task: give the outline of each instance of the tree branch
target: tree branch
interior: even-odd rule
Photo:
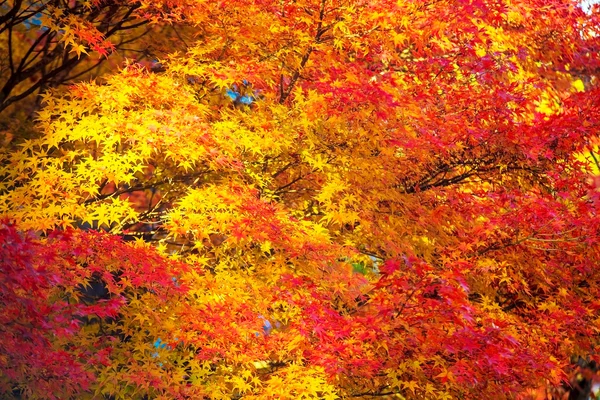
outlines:
[[[313,45],[312,43],[302,57],[301,61],[299,66],[294,73],[286,90],[284,92],[282,83],[283,81],[283,74],[280,78],[281,85],[280,90],[281,93],[279,101],[280,104],[283,104],[290,95],[295,85],[300,77],[301,72],[305,67],[314,49],[314,43],[320,43],[321,36],[322,36],[324,32],[322,28],[325,12],[325,6],[326,0],[322,0],[319,15],[319,19]]]

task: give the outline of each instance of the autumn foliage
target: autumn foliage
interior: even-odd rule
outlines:
[[[49,398],[183,399],[396,397],[426,399],[523,398],[530,389],[561,384],[572,355],[597,357],[600,346],[600,175],[598,157],[600,118],[598,13],[567,0],[341,1],[337,0],[129,1],[0,1],[1,48],[10,56],[1,69],[0,107],[9,118],[0,121],[0,267],[0,397]],[[28,110],[35,110],[35,129],[24,133]],[[161,57],[148,59],[150,47]]]

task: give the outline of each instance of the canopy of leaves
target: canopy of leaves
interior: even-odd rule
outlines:
[[[444,0],[438,1],[240,0],[224,2],[180,1],[47,3],[56,19],[46,25],[63,53],[104,52],[102,21],[84,37],[67,34],[85,18],[124,12],[137,21],[188,32],[183,48],[164,53],[159,70],[132,61],[97,80],[70,85],[66,91],[45,86],[33,139],[14,139],[0,155],[1,279],[0,391],[10,396],[95,398],[341,398],[398,395],[408,398],[513,398],[546,383],[560,384],[571,354],[596,354],[600,349],[600,247],[600,178],[597,164],[600,94],[597,86],[599,21],[595,10],[586,15],[573,0]],[[22,2],[8,2],[0,7],[21,10]],[[67,18],[76,9],[77,21]]]

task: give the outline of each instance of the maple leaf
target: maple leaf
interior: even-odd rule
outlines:
[[[0,147],[0,215],[15,222],[0,230],[2,261],[0,325],[10,332],[0,339],[8,359],[0,363],[0,395],[22,387],[20,395],[72,397],[187,398],[246,396],[278,398],[343,398],[362,393],[381,397],[392,388],[407,397],[471,398],[518,397],[549,377],[556,382],[571,353],[597,349],[598,273],[598,193],[593,160],[598,142],[598,18],[565,1],[543,5],[533,0],[457,2],[348,2],[300,1],[276,3],[141,0],[137,2],[61,2],[39,12],[34,3],[9,2],[0,30],[12,33],[2,39],[11,56],[0,60],[2,89],[0,125],[8,131],[8,148]]]

